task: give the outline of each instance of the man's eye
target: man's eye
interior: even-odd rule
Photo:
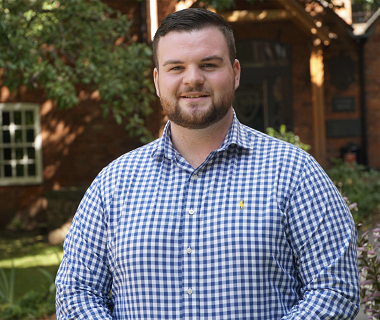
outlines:
[[[204,64],[203,67],[206,68],[214,68],[217,66],[214,64]]]
[[[181,70],[184,68],[181,66],[174,66],[176,67],[172,67],[170,70],[176,71]]]

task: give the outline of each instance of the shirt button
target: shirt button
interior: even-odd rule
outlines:
[[[193,180],[198,180],[198,175],[194,174],[193,176]]]
[[[188,249],[186,250],[189,255],[192,251],[193,250],[189,247],[190,248],[186,248]]]
[[[189,212],[190,215],[193,215],[194,214],[194,210],[192,209],[190,209]]]
[[[188,295],[190,295],[194,292],[193,291],[190,287],[187,291]]]

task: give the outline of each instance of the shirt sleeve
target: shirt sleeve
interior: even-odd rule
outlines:
[[[57,319],[61,320],[72,319],[100,319],[104,320],[111,319],[112,302],[109,296],[112,282],[112,277],[107,262],[107,227],[100,193],[95,180],[86,193],[80,204],[64,243],[64,255],[56,279],[56,303]]]
[[[297,187],[290,199],[287,211],[287,234],[288,240],[293,250],[294,258],[299,280],[302,285],[299,301],[282,320],[297,319],[354,319],[359,310],[360,299],[359,294],[358,265],[356,248],[357,242],[357,232],[352,216],[340,194],[326,174],[314,159],[310,158],[305,166]]]

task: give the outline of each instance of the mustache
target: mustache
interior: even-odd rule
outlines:
[[[213,90],[204,88],[203,86],[198,86],[200,87],[188,88],[179,92],[178,91],[176,96],[179,97],[182,95],[189,93],[198,93],[208,95],[213,95]]]

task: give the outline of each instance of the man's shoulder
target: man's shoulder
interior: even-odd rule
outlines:
[[[153,158],[153,156],[159,145],[160,139],[157,140],[133,150],[126,153],[116,159],[106,166],[101,172],[99,176],[103,177],[107,177],[115,175],[120,177],[133,171],[137,169],[148,170],[150,166],[149,165]]]
[[[299,158],[305,161],[312,156],[300,148],[288,142],[278,139],[246,126],[241,124],[241,132],[242,138],[249,142],[250,147],[255,154],[262,154],[263,156],[276,155],[280,155],[284,157]]]

